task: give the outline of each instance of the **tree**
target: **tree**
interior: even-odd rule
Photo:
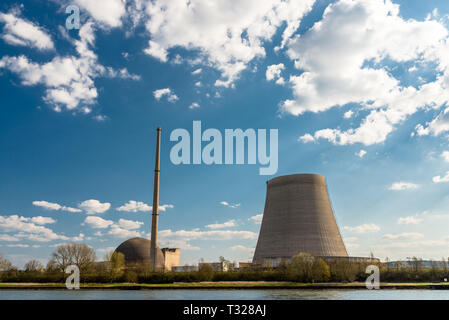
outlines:
[[[37,260],[29,260],[25,265],[25,271],[28,272],[41,272],[44,268],[42,264],[42,263]]]
[[[206,263],[202,264],[201,265],[198,272],[200,281],[210,281],[213,279],[214,271],[213,267],[209,264]]]
[[[5,258],[4,257],[0,252],[0,272],[3,271],[9,271],[14,268],[11,262]]]
[[[105,257],[105,259],[107,262],[107,266],[108,274],[109,272],[111,278],[114,278],[119,276],[122,275],[124,269],[125,263],[125,257],[123,253],[115,252],[116,251],[112,251],[108,253],[107,253]]]
[[[294,281],[303,282],[312,282],[312,274],[313,266],[315,259],[313,255],[305,253],[300,253],[293,257],[290,262],[287,266],[287,274],[290,279]]]
[[[66,267],[70,265],[77,265],[81,273],[87,273],[92,270],[96,257],[95,251],[90,247],[88,245],[84,244],[68,243],[70,244],[63,244],[58,246],[56,251],[52,255],[52,257],[49,263],[51,267],[61,271],[65,272]]]
[[[319,258],[314,261],[312,269],[312,281],[315,282],[325,282],[329,280],[331,275],[330,273],[330,269],[328,265],[323,259]]]

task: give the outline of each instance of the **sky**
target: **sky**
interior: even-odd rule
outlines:
[[[265,1],[193,0],[103,0],[1,1],[0,14],[0,252],[20,268],[31,258],[46,263],[58,244],[70,242],[86,243],[95,249],[99,260],[126,239],[137,236],[150,237],[156,127],[162,127],[159,246],[181,247],[181,264],[196,264],[199,260],[216,261],[220,255],[231,261],[251,261],[256,243],[265,201],[266,181],[276,176],[298,173],[319,173],[326,178],[335,215],[350,255],[397,259],[415,256],[430,259],[449,257],[449,114],[449,2],[441,0],[343,0]],[[221,165],[175,165],[170,158],[170,149],[177,143],[170,140],[171,131],[180,128],[192,133],[194,121],[201,121],[203,130],[211,128],[224,133],[226,129],[278,129],[278,171],[273,175],[259,175],[259,164]],[[79,8],[79,29],[72,11],[65,11],[70,4]]]

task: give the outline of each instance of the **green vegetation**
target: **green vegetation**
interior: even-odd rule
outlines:
[[[311,255],[301,253],[294,257],[288,262],[283,262],[275,270],[270,266],[261,267],[254,266],[250,269],[235,270],[227,272],[215,272],[211,265],[205,264],[196,272],[175,273],[171,272],[161,273],[151,272],[150,266],[125,266],[124,254],[107,253],[105,262],[95,262],[95,253],[89,246],[80,244],[65,244],[57,247],[45,269],[39,261],[33,260],[29,261],[23,270],[19,270],[0,254],[0,288],[8,287],[8,282],[20,287],[20,283],[28,285],[32,283],[54,286],[64,286],[67,275],[63,272],[68,265],[75,264],[80,267],[81,281],[85,287],[98,286],[103,287],[128,287],[132,286],[145,287],[211,287],[217,288],[228,287],[301,287],[307,288],[350,287],[364,287],[367,276],[365,272],[367,266],[372,263],[351,262],[343,259],[327,262]],[[449,279],[449,264],[445,262],[432,263],[430,268],[424,268],[422,260],[412,257],[407,265],[398,265],[393,268],[381,263],[377,263],[380,270],[380,277],[384,286],[405,287],[420,287],[431,286]]]

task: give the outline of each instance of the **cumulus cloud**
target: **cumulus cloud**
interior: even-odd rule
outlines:
[[[31,241],[46,242],[56,240],[69,240],[70,238],[66,236],[57,234],[52,230],[46,227],[37,224],[36,222],[42,222],[42,220],[38,219],[33,222],[31,218],[23,217],[16,215],[9,216],[0,216],[0,230],[7,232],[19,232],[13,236],[14,238],[27,239]]]
[[[432,179],[434,183],[444,183],[449,182],[449,171],[447,171],[445,176],[436,176],[432,178],[434,179]]]
[[[101,76],[106,77],[117,77],[129,79],[138,79],[138,77],[131,75],[125,68],[119,71],[115,71],[111,68],[107,68],[98,63],[98,59],[92,48],[95,40],[94,30],[94,26],[92,22],[88,22],[83,25],[79,31],[79,40],[73,41],[78,56],[56,56],[51,61],[40,64],[30,61],[27,57],[23,55],[15,57],[5,56],[0,59],[0,68],[5,68],[18,75],[22,80],[22,85],[29,86],[33,86],[43,84],[46,89],[44,99],[45,102],[52,106],[55,111],[60,112],[63,108],[73,111],[77,110],[86,114],[91,112],[91,106],[96,103],[98,93],[94,83],[94,79]]]
[[[13,242],[21,240],[17,237],[12,236],[7,234],[0,234],[0,241],[9,242]]]
[[[293,89],[294,99],[284,101],[280,110],[293,115],[300,115],[306,112],[322,112],[334,107],[357,103],[369,112],[358,128],[345,130],[328,128],[319,130],[312,135],[314,140],[325,139],[336,145],[345,145],[359,143],[370,145],[383,142],[394,129],[410,115],[427,106],[438,107],[449,101],[449,93],[447,86],[449,77],[447,53],[449,48],[448,33],[443,24],[434,20],[418,21],[412,19],[404,20],[399,14],[399,6],[388,0],[363,0],[355,1],[341,0],[326,7],[323,18],[301,36],[297,36],[289,42],[287,52],[297,68],[305,72],[290,77],[289,82]],[[442,73],[435,81],[423,84],[416,88],[412,86],[404,87],[388,70],[385,60],[401,63],[418,60],[437,63],[437,73]]]
[[[364,225],[354,226],[356,227],[346,226],[345,225],[344,230],[348,230],[348,231],[360,234],[373,233],[378,232],[380,229],[380,227],[374,224],[362,224]]]
[[[108,231],[108,235],[111,235],[118,238],[127,238],[140,237],[141,235],[141,233],[137,231],[133,230],[129,230],[121,227],[117,225],[112,225],[110,230]]]
[[[415,189],[419,188],[419,185],[409,182],[395,182],[397,183],[393,183],[389,188],[389,190],[398,191],[406,190]]]
[[[260,214],[253,216],[248,219],[250,221],[254,222],[256,224],[260,224],[262,223],[263,215],[264,214]]]
[[[240,207],[241,204],[240,203],[236,204],[231,204],[225,201],[220,202],[221,205],[226,206],[232,208],[236,208]]]
[[[119,211],[132,212],[137,212],[141,211],[145,212],[153,210],[152,209],[152,207],[143,202],[131,200],[130,201],[122,206],[119,207],[115,210]]]
[[[35,206],[41,207],[47,210],[52,210],[57,211],[61,210],[62,211],[66,211],[75,213],[78,212],[82,212],[82,210],[70,207],[59,205],[61,204],[44,201],[34,201],[31,203]]]
[[[121,206],[116,209],[117,211],[132,212],[146,212],[151,211],[153,207],[146,204],[146,203],[138,201],[130,200],[129,202]],[[168,209],[170,209],[174,208],[174,205],[170,204],[164,204],[159,206],[159,210],[164,212]]]
[[[230,220],[220,224],[212,224],[206,225],[206,228],[213,229],[221,229],[225,228],[232,227],[236,226],[235,220]]]
[[[216,86],[231,86],[240,74],[254,58],[265,56],[264,42],[270,40],[281,26],[286,25],[282,34],[281,48],[285,43],[298,28],[302,17],[311,10],[315,0],[306,0],[302,1],[290,0],[285,1],[277,0],[260,1],[256,0],[241,1],[217,0],[213,2],[206,0],[197,0],[193,2],[156,0],[148,3],[146,11],[149,18],[146,24],[146,28],[151,38],[145,52],[163,62],[168,61],[169,52],[171,48],[179,47],[198,52],[198,57],[203,64],[213,67],[220,71],[222,77],[215,82]]]
[[[33,23],[17,16],[20,12],[12,12],[7,14],[0,12],[0,23],[4,23],[3,32],[1,36],[4,41],[11,45],[15,45],[31,47],[41,50],[51,50],[55,48],[51,38],[44,29]]]
[[[84,202],[80,203],[78,207],[83,210],[88,214],[104,213],[105,212],[110,209],[111,204],[109,203],[101,203],[100,201],[93,199],[89,199],[91,200],[82,201]]]
[[[79,5],[83,9],[89,12],[89,13],[95,20],[108,27],[120,27],[122,24],[122,19],[126,13],[125,2],[121,0],[97,0],[93,1],[89,0],[75,0],[75,3]]]
[[[267,67],[266,73],[266,77],[267,81],[277,80],[276,81],[276,83],[279,84],[283,84],[286,82],[285,81],[281,75],[282,70],[286,69],[285,68],[284,64],[281,63],[276,65],[271,65]]]
[[[405,225],[412,224],[418,224],[423,221],[422,220],[422,219],[411,216],[407,217],[400,217],[398,220],[398,224],[407,224]]]
[[[449,108],[446,108],[445,110],[440,113],[437,117],[430,122],[429,122],[424,126],[420,124],[416,126],[416,133],[420,136],[424,136],[432,134],[433,136],[437,136],[448,131],[449,131]]]
[[[166,96],[168,102],[175,102],[179,99],[177,95],[169,88],[165,88],[163,89],[159,89],[154,91],[153,94],[156,100],[159,101],[160,101],[162,97]]]
[[[89,216],[84,220],[84,224],[85,224],[92,228],[99,229],[103,229],[107,228],[113,224],[113,221],[104,219],[100,217],[94,216]]]
[[[118,223],[118,226],[127,230],[131,230],[138,229],[145,223],[139,221],[135,221],[123,219],[120,219]]]

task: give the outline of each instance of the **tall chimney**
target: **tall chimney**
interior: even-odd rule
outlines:
[[[152,218],[151,239],[151,247],[150,258],[152,262],[153,271],[158,271],[157,251],[158,231],[158,226],[159,188],[160,164],[160,145],[161,129],[159,126],[157,130],[156,159],[155,160],[154,187],[153,202]]]

